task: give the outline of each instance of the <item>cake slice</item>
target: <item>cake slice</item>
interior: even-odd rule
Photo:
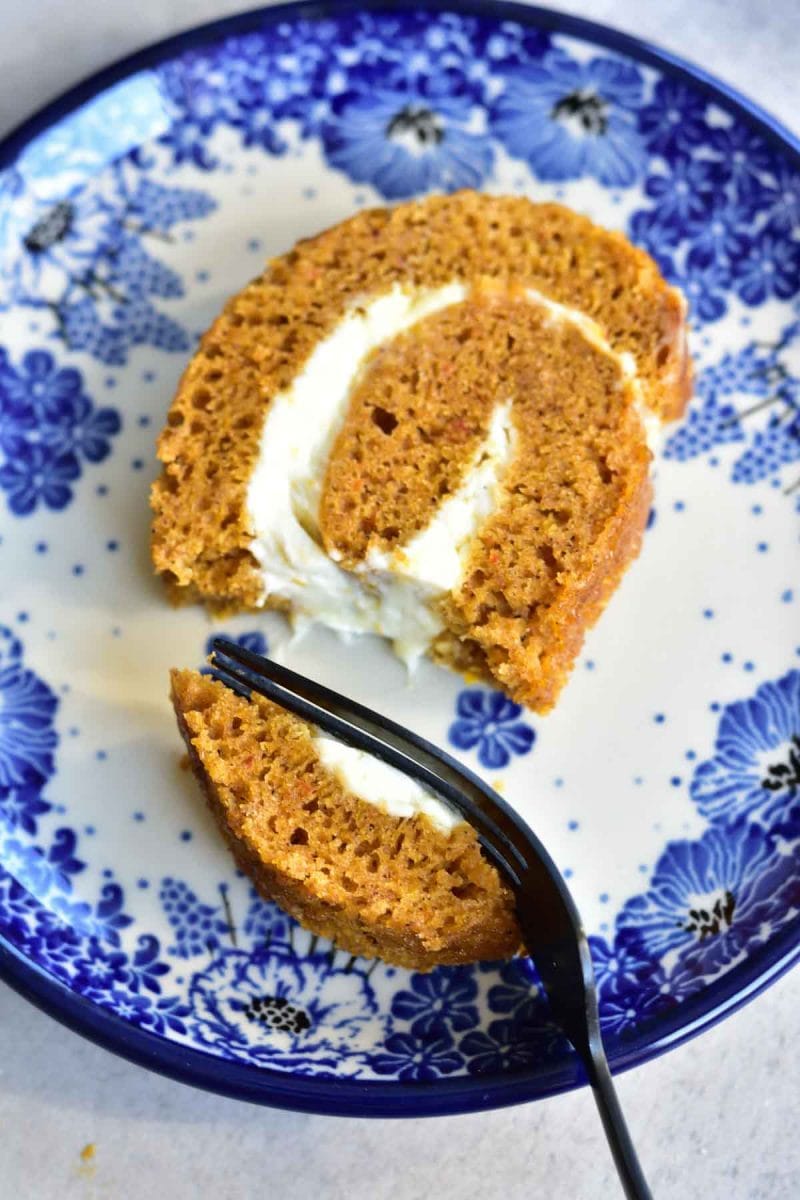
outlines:
[[[341,949],[414,969],[510,957],[521,943],[510,891],[483,856],[472,828],[414,781],[382,763],[325,736],[310,725],[261,697],[246,701],[207,676],[189,669],[172,672],[172,702],[195,774],[241,869],[249,875],[265,898],[275,901],[310,931],[333,940]]]
[[[153,560],[175,599],[200,600],[219,610],[270,607],[344,631],[381,633],[409,663],[422,653],[490,680],[522,703],[543,712],[553,705],[583,640],[639,546],[650,500],[648,425],[681,414],[689,394],[684,301],[641,250],[563,207],[466,192],[360,214],[270,262],[262,275],[235,297],[209,331],[183,377],[158,445],[163,471],[153,490]]]

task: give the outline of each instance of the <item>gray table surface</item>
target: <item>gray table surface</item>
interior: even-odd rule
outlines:
[[[143,1200],[162,1195],[174,1200],[247,1200],[252,1197],[394,1200],[543,1197],[547,1200],[595,1200],[619,1195],[590,1095],[584,1092],[494,1113],[421,1121],[329,1119],[261,1109],[205,1094],[141,1070],[78,1038],[0,985],[0,1200]],[[800,1139],[796,1136],[800,1026],[800,971],[793,972],[739,1013],[697,1040],[621,1078],[620,1093],[658,1200],[795,1200],[800,1194]],[[0,131],[11,127],[66,87],[119,56],[190,25],[240,10],[243,5],[225,0],[0,0]],[[795,0],[582,0],[581,14],[638,34],[694,60],[745,92],[797,130],[797,72],[800,20]],[[80,1157],[89,1143],[96,1148],[91,1162]],[[577,10],[578,0],[553,7]]]

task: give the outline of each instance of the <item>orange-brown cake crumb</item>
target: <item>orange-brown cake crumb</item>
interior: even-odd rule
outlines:
[[[207,334],[181,382],[158,446],[164,469],[153,490],[153,560],[176,598],[202,600],[215,608],[293,607],[286,597],[266,587],[254,551],[254,519],[246,501],[271,403],[290,388],[319,344],[354,310],[393,288],[440,288],[458,281],[467,286],[467,297],[383,342],[361,366],[325,465],[319,510],[306,531],[343,569],[356,573],[373,555],[401,551],[457,489],[476,461],[497,405],[510,404],[517,444],[502,481],[503,496],[476,531],[460,583],[430,601],[443,627],[428,647],[437,659],[494,681],[516,699],[544,712],[553,704],[590,626],[638,549],[650,499],[642,409],[669,418],[682,413],[689,391],[684,302],[645,253],[562,206],[464,192],[359,214],[269,262],[263,274],[234,297]],[[552,302],[591,322],[553,316]]]
[[[238,863],[265,897],[275,901],[310,931],[332,939],[342,949],[415,969],[511,956],[521,945],[510,891],[483,856],[472,828],[463,823],[444,834],[423,815],[406,818],[391,817],[373,804],[348,792],[339,780],[318,758],[308,724],[262,698],[246,701],[212,679],[192,670],[172,671],[172,703],[197,778]]]
[[[326,548],[346,564],[357,565],[371,550],[394,551],[425,526],[443,497],[455,492],[466,464],[483,439],[495,405],[512,396],[516,448],[504,482],[503,501],[477,532],[461,583],[443,603],[448,631],[436,641],[439,659],[464,664],[498,682],[517,699],[541,711],[551,706],[581,643],[584,630],[598,614],[629,559],[637,552],[649,505],[648,452],[637,408],[636,386],[625,378],[618,360],[594,345],[573,323],[555,322],[547,309],[505,292],[490,292],[428,318],[423,326],[399,337],[373,359],[351,401],[346,420],[329,460],[321,509],[321,528]]]

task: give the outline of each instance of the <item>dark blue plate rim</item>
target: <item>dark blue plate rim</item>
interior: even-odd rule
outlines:
[[[71,1029],[131,1061],[179,1081],[242,1100],[318,1114],[349,1116],[432,1116],[486,1110],[557,1094],[585,1082],[575,1056],[525,1072],[461,1077],[426,1083],[342,1081],[301,1076],[232,1062],[139,1029],[74,992],[38,968],[0,936],[0,977],[33,1003]],[[586,19],[508,0],[421,0],[411,6],[407,0],[305,0],[241,13],[182,32],[123,58],[60,95],[0,141],[0,169],[11,165],[32,139],[96,95],[125,78],[188,49],[285,19],[316,19],[351,11],[405,9],[450,11],[525,24],[584,39],[625,54],[689,82],[748,122],[800,167],[800,140],[767,112],[706,71],[630,35]],[[699,1034],[757,995],[800,959],[800,915],[740,964],[611,1051],[611,1065],[615,1073],[632,1068]]]

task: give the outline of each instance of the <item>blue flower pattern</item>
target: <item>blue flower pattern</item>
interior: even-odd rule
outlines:
[[[775,886],[791,875],[791,857],[781,855],[759,827],[743,825],[737,828],[712,827],[697,841],[671,843],[657,864],[649,892],[628,901],[618,919],[618,929],[638,941],[649,958],[661,963],[670,973],[678,965],[691,968],[696,974],[712,975],[736,959],[742,951],[755,948],[769,936],[774,918],[787,915],[775,910],[773,894]]]
[[[787,805],[800,800],[800,671],[794,670],[775,682],[764,683],[751,699],[740,701],[727,707],[720,721],[714,756],[698,766],[691,784],[692,797],[700,812],[711,821],[726,818],[731,821],[758,822],[768,829],[781,817]]]
[[[794,351],[800,335],[800,321],[795,319],[785,326],[775,344],[751,342],[738,351],[726,353],[719,362],[710,364],[699,373],[695,385],[696,398],[685,421],[665,443],[664,457],[680,461],[687,461],[727,443],[743,443],[742,450],[731,464],[730,475],[732,483],[755,484],[768,479],[780,486],[783,468],[800,460],[800,382],[791,372],[787,356]]]
[[[430,1081],[458,1072],[463,1066],[462,1054],[455,1049],[451,1040],[447,1035],[432,1039],[416,1037],[411,1033],[393,1033],[388,1037],[382,1050],[372,1056],[371,1067],[378,1076],[391,1076],[401,1081]]]
[[[107,365],[124,365],[133,346],[145,344],[165,350],[186,352],[192,343],[188,332],[157,303],[184,295],[181,277],[151,250],[173,239],[175,227],[209,214],[215,203],[204,191],[167,186],[143,175],[134,154],[118,162],[89,185],[55,202],[44,201],[21,182],[13,229],[4,231],[10,265],[0,296],[0,309],[13,305],[35,309],[49,315],[55,335],[72,351],[84,351]]]
[[[193,891],[182,881],[167,877],[162,882],[159,895],[162,908],[174,932],[175,944],[169,947],[169,952],[177,957],[190,958],[206,950],[212,951],[220,945],[220,936],[227,931],[227,925],[221,916],[219,907],[201,903]]]
[[[550,181],[562,181],[590,175],[607,187],[628,187],[639,181],[646,168],[647,156],[637,125],[636,115],[642,101],[643,81],[638,68],[611,57],[597,57],[583,65],[561,51],[552,50],[541,59],[507,75],[504,87],[490,109],[491,130],[514,157],[525,160],[539,178]]]
[[[797,215],[800,210],[800,176],[786,167],[759,136],[742,123],[709,119],[708,102],[692,87],[666,79],[656,82],[652,102],[638,110],[638,128],[647,145],[650,172],[644,182],[644,194],[652,204],[634,211],[630,219],[630,234],[654,256],[668,276],[681,285],[687,295],[695,325],[718,321],[728,312],[732,293],[747,307],[757,307],[772,298],[789,302],[800,292],[800,246],[797,241]]]
[[[352,1072],[363,1063],[362,1031],[368,1026],[377,1005],[365,972],[332,966],[329,957],[312,953],[302,958],[285,948],[273,944],[268,953],[251,953],[233,948],[224,951],[207,969],[193,976],[190,992],[195,1020],[194,1030],[201,1043],[218,1049],[229,1056],[286,1068],[313,1069],[315,1074],[333,1072],[343,1059]]]
[[[708,140],[708,128],[706,121],[707,101],[694,88],[670,78],[662,78],[656,82],[650,102],[643,105],[638,114],[638,127],[650,153],[670,159],[676,155],[690,153]]]
[[[540,1009],[525,1009],[521,1015],[490,1021],[488,1026],[471,1031],[458,1043],[467,1072],[476,1075],[495,1075],[529,1070],[542,1063],[558,1057],[566,1048],[566,1040],[557,1028],[548,1022],[546,1013]]]
[[[41,790],[54,772],[54,754],[57,743],[54,722],[58,701],[51,689],[35,674],[24,666],[22,644],[7,627],[0,626],[0,817],[12,827],[18,825],[29,834],[36,833],[37,818],[50,809],[50,805],[41,797]]]
[[[535,1006],[539,998],[537,978],[531,962],[525,958],[518,958],[494,967],[492,973],[494,979],[500,979],[499,983],[495,982],[489,989],[488,1000],[492,1012],[500,1014],[518,1016]]]
[[[491,182],[500,147],[545,182],[592,177],[607,189],[640,189],[628,229],[688,291],[695,325],[723,318],[734,295],[746,308],[796,298],[800,274],[800,176],[745,125],[710,114],[707,99],[685,83],[655,78],[610,53],[579,58],[544,32],[467,17],[403,12],[280,25],[182,55],[156,70],[172,118],[151,149],[131,149],[88,185],[44,200],[23,171],[7,171],[0,186],[14,200],[13,219],[0,232],[10,262],[0,305],[39,309],[64,347],[110,365],[122,364],[139,344],[185,353],[191,339],[169,310],[186,286],[161,248],[215,207],[207,190],[157,183],[152,168],[191,165],[204,174],[224,166],[211,140],[219,128],[233,129],[243,145],[281,156],[299,139],[317,139],[330,166],[389,199]],[[169,946],[137,928],[119,882],[106,881],[92,900],[75,895],[74,880],[88,872],[75,830],[56,826],[47,788],[55,772],[57,697],[25,662],[20,640],[0,627],[0,934],[64,984],[146,1030],[200,1045],[225,1057],[304,1073],[418,1080],[529,1069],[563,1052],[527,960],[403,975],[384,1004],[368,964],[350,961],[305,934],[281,912],[252,893],[243,912],[231,914],[226,891],[210,897],[173,876],[161,881],[158,898],[173,935]],[[611,935],[592,939],[603,1027],[611,1048],[664,1014],[776,932],[800,906],[800,672],[793,671],[723,709],[713,750],[693,773],[690,796],[710,825],[701,838],[669,844],[656,865],[646,891],[624,904]],[[64,510],[86,465],[104,461],[122,427],[117,410],[94,406],[79,370],[53,352],[53,340],[14,361],[0,348],[0,488],[13,515]],[[800,331],[794,320],[774,346],[754,341],[700,370],[691,416],[667,443],[666,456],[683,461],[728,445],[733,448],[732,482],[772,480],[800,457],[800,396],[785,355]],[[449,740],[492,771],[531,751],[536,735],[517,705],[483,688],[460,693]],[[744,421],[746,411],[764,403],[765,420],[754,429]],[[264,653],[264,637],[256,631],[237,640]]]
[[[389,81],[365,80],[356,88],[337,97],[320,132],[328,163],[346,173],[354,182],[371,183],[387,199],[402,199],[426,191],[481,187],[493,167],[493,150],[480,125],[476,130],[476,109],[469,97],[436,94],[428,79],[418,80],[397,75]]]
[[[604,1039],[624,1039],[644,1030],[666,1012],[675,1007],[676,1002],[673,996],[663,993],[656,972],[635,987],[612,992],[602,993],[600,997],[601,1009],[601,1023]]]
[[[96,464],[106,459],[111,451],[111,439],[121,431],[121,417],[113,407],[96,408],[85,392],[81,373],[73,367],[60,367],[49,350],[29,350],[17,366],[0,348],[0,488],[5,494],[9,509],[17,516],[28,516],[43,507],[60,512],[70,503],[85,463]]]
[[[525,1071],[563,1056],[566,1042],[552,1022],[529,960],[409,973],[393,990],[388,1004],[379,1005],[369,963],[347,958],[309,935],[254,892],[237,926],[225,885],[211,903],[179,878],[163,878],[158,898],[175,940],[165,948],[153,934],[137,932],[119,883],[106,882],[94,903],[72,898],[72,880],[85,870],[74,831],[60,827],[43,844],[32,839],[52,809],[41,793],[54,772],[56,699],[45,684],[25,666],[22,644],[9,630],[0,630],[0,705],[10,693],[15,722],[32,726],[43,738],[21,757],[16,739],[0,797],[0,933],[72,989],[144,1029],[196,1043],[224,1057],[307,1074],[430,1081],[459,1073],[481,1075]],[[800,902],[800,671],[794,671],[722,711],[714,757],[697,766],[690,794],[711,824],[701,839],[669,844],[657,864],[648,889],[622,906],[613,938],[592,937],[603,1030],[611,1048],[645,1029],[782,926]],[[496,762],[498,729],[512,736],[499,746],[509,755],[530,749],[534,732],[519,719],[520,710],[495,694],[471,688],[458,698],[459,736],[473,748],[485,740],[490,764]],[[263,634],[239,634],[242,643],[263,650]],[[728,366],[729,377],[752,367],[752,359]],[[18,679],[26,679],[28,703],[19,706]],[[183,988],[174,975],[179,963],[190,976]]]
[[[450,728],[448,736],[452,744],[460,750],[471,750],[476,748],[481,765],[488,769],[497,769],[507,766],[514,755],[524,755],[530,751],[535,741],[535,733],[531,726],[520,718],[522,708],[501,693],[471,688],[460,693],[457,703],[457,718]]]
[[[450,1034],[472,1028],[478,1024],[478,1010],[476,1006],[477,988],[471,971],[467,969],[437,969],[427,974],[412,974],[409,989],[396,992],[392,1002],[392,1015],[410,1023],[410,1034],[422,1038],[443,1038]]]
[[[632,212],[629,229],[688,290],[697,322],[716,321],[727,311],[731,286],[748,307],[797,294],[800,265],[796,233],[800,203],[800,178],[746,125],[709,115],[709,102],[692,86],[666,77],[650,81],[636,63],[608,54],[583,59],[542,31],[455,15],[353,13],[328,20],[281,23],[185,52],[157,69],[155,75],[170,122],[150,148],[130,149],[105,174],[101,185],[70,191],[56,202],[41,203],[21,172],[7,177],[16,207],[9,302],[49,307],[66,343],[110,363],[124,363],[132,346],[145,343],[169,350],[187,350],[188,334],[155,302],[183,295],[181,278],[153,252],[154,240],[171,238],[174,226],[208,215],[214,203],[204,190],[165,186],[146,173],[156,166],[191,166],[205,173],[225,165],[211,144],[218,129],[236,131],[243,146],[282,156],[298,140],[318,138],[327,161],[357,183],[370,183],[389,200],[429,191],[481,186],[491,180],[498,144],[548,183],[590,177],[609,189],[641,187],[647,205]]]

